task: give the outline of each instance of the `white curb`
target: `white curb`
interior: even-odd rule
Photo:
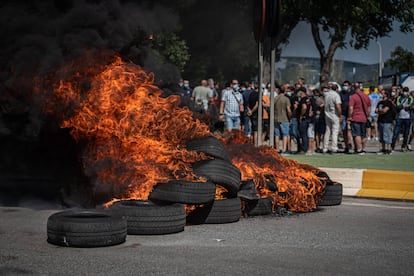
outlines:
[[[363,173],[366,169],[359,169],[339,168],[319,168],[324,171],[328,174],[332,181],[340,182],[343,186],[343,195],[348,196],[356,196],[358,192],[362,187],[362,183]]]

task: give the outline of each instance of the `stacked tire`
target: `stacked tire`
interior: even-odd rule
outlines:
[[[71,210],[55,213],[48,218],[47,227],[47,241],[53,245],[76,247],[95,247],[115,245],[125,242],[127,235],[157,235],[177,233],[183,231],[186,224],[217,224],[238,222],[241,216],[241,199],[247,203],[247,215],[263,215],[271,213],[272,207],[271,198],[262,199],[257,196],[253,181],[241,183],[241,171],[231,163],[229,155],[222,142],[213,136],[209,136],[187,142],[186,149],[204,153],[211,158],[193,163],[193,170],[196,175],[206,178],[208,182],[192,182],[180,180],[173,180],[155,185],[147,200],[123,200],[116,202],[107,210]],[[215,200],[216,184],[223,187],[228,191],[223,195],[225,199]],[[197,206],[194,210],[186,215],[185,204]]]
[[[231,223],[239,221],[241,214],[241,204],[240,200],[237,196],[240,187],[241,179],[241,171],[231,163],[229,154],[221,141],[212,136],[200,138],[188,141],[186,145],[186,150],[194,150],[200,153],[204,153],[212,158],[200,161],[193,164],[193,170],[196,175],[204,177],[216,185],[220,185],[228,191],[223,195],[225,199],[214,200],[206,204],[197,207],[192,212],[187,215],[187,224],[214,224]]]

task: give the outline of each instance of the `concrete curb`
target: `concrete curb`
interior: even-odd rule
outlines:
[[[343,195],[348,196],[392,199],[407,200],[414,200],[414,172],[392,171],[380,170],[358,169],[336,168],[319,168],[326,172],[332,180],[341,183],[343,186]]]

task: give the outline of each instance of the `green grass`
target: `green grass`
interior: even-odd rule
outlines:
[[[414,171],[414,154],[410,153],[406,154],[378,155],[372,153],[368,153],[364,155],[344,154],[318,154],[309,156],[303,155],[295,155],[287,156],[287,158],[295,160],[301,163],[309,164],[317,167],[338,168],[346,168],[369,169],[387,170],[406,171]]]

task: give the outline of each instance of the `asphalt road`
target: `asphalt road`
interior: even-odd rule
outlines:
[[[414,268],[414,202],[403,202],[350,198],[344,198],[342,205],[322,208],[312,213],[296,214],[282,217],[274,215],[242,219],[235,224],[186,226],[184,232],[169,235],[155,236],[129,236],[124,244],[108,247],[87,249],[60,247],[46,243],[46,224],[48,216],[59,210],[37,210],[28,208],[0,207],[0,275],[412,275]]]

